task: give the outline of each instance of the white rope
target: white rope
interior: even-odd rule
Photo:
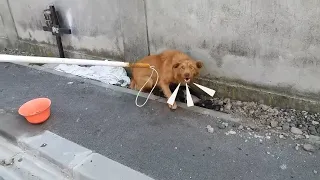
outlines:
[[[136,106],[141,107],[142,107],[146,104],[150,97],[153,91],[157,85],[158,84],[159,76],[158,72],[157,71],[154,66],[150,66],[150,69],[152,69],[151,75],[150,76],[143,86],[139,91],[136,97],[135,102]],[[140,94],[143,89],[150,80],[152,77],[154,72],[156,72],[157,78],[155,83],[153,87],[147,97],[146,101],[141,105],[137,104],[139,103],[137,102]]]

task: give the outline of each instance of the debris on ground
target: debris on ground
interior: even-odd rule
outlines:
[[[226,129],[228,127],[223,123],[219,123],[218,126],[219,129]]]
[[[209,133],[213,133],[214,132],[214,128],[212,127],[210,126],[212,125],[207,125],[207,127],[206,128]]]
[[[286,170],[287,169],[287,165],[285,164],[283,164],[279,167],[283,170]]]
[[[101,82],[108,84],[123,86],[128,86],[130,83],[130,78],[128,77],[126,72],[124,68],[122,67],[101,66],[96,66],[84,67],[77,65],[72,65],[60,64],[54,68],[55,70],[67,73],[86,78],[100,81]]]
[[[46,147],[47,145],[48,144],[44,143],[39,147]]]
[[[227,135],[235,135],[237,133],[235,131],[231,130],[225,133]]]
[[[218,98],[214,98],[210,100],[212,104],[211,106],[218,105],[222,105],[223,112],[231,114],[238,117],[249,118],[255,123],[265,127],[267,129],[273,129],[286,131],[290,131],[293,133],[301,135],[304,134],[320,136],[320,113],[312,113],[305,111],[300,111],[293,109],[284,109],[276,107],[272,107],[254,102],[245,102],[234,100],[230,100],[229,98],[223,99]]]
[[[291,132],[294,134],[298,134],[299,135],[303,134],[302,130],[300,130],[300,129],[295,127],[291,127]]]
[[[315,147],[313,145],[309,144],[304,144],[303,147],[304,150],[308,152],[314,152],[315,151]]]
[[[14,158],[8,158],[10,159],[5,159],[0,161],[0,165],[3,166],[9,166],[14,164]]]
[[[280,134],[279,137],[280,139],[284,139],[285,138],[283,134]]]

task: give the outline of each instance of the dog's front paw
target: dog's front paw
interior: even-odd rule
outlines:
[[[173,110],[177,109],[177,104],[175,103],[172,105],[168,104],[169,108]]]

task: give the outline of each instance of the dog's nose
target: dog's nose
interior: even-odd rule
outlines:
[[[185,77],[188,78],[190,77],[190,73],[185,73]]]

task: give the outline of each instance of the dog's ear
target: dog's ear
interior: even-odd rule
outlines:
[[[175,63],[173,66],[173,68],[178,68],[180,65],[180,63]]]
[[[201,69],[203,67],[203,63],[201,61],[197,61],[196,64],[197,68]]]

